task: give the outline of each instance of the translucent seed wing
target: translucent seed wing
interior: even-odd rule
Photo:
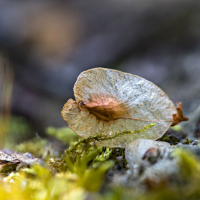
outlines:
[[[137,76],[115,70],[102,68],[95,68],[81,73],[78,78],[74,86],[74,94],[77,103],[75,103],[71,106],[73,100],[69,100],[64,107],[62,112],[65,120],[72,129],[78,134],[83,137],[85,137],[103,134],[113,136],[117,133],[127,131],[125,130],[137,131],[151,123],[156,123],[156,125],[140,133],[128,134],[104,141],[98,142],[99,145],[103,145],[123,147],[132,141],[139,138],[152,139],[156,139],[162,136],[171,125],[173,120],[172,116],[177,113],[174,105],[167,95],[158,87],[149,81]],[[77,104],[78,102],[91,102],[91,94],[95,94],[97,98],[108,97],[113,98],[118,102],[124,105],[126,109],[123,114],[122,118],[109,121],[105,121],[98,119],[85,108],[79,111]]]

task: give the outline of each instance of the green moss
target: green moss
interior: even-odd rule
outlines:
[[[7,163],[0,166],[0,173],[3,175],[8,174],[16,170],[16,169],[18,165],[18,163]]]
[[[66,162],[67,168],[64,169],[62,173],[58,173],[54,174],[50,164],[50,168],[46,166],[42,166],[38,164],[34,164],[29,168],[25,168],[16,173],[12,173],[4,179],[4,182],[0,181],[0,196],[3,195],[4,199],[11,199],[15,200],[22,199],[26,200],[30,199],[37,200],[47,200],[81,199],[85,199],[89,192],[97,192],[101,187],[104,177],[105,173],[115,164],[111,161],[106,161],[109,157],[111,151],[107,148],[105,151],[100,148],[90,148],[85,154],[77,155],[76,160],[72,161],[69,155],[66,153],[64,157],[64,161]],[[94,165],[93,162],[98,163],[98,165]],[[9,186],[9,190],[5,189]],[[96,193],[97,197],[100,194]]]
[[[10,119],[7,133],[5,143],[4,148],[12,148],[17,144],[18,144],[24,140],[25,140],[29,139],[34,132],[32,125],[24,118],[19,116],[11,116],[11,119]],[[1,123],[1,115],[0,117],[0,124],[3,124],[1,128],[0,129],[0,135],[1,133],[2,129],[7,127],[5,126],[4,128],[4,122]],[[2,133],[3,135],[3,132]]]
[[[173,129],[175,131],[179,132],[183,130],[182,126],[181,125],[177,125],[170,128]]]
[[[40,137],[36,137],[31,140],[27,141],[15,146],[14,149],[19,152],[24,153],[28,152],[32,154],[33,155],[38,158],[42,158],[44,156],[45,152],[45,146],[46,148],[48,143],[47,140],[39,138]]]
[[[107,147],[98,147],[94,145],[95,140],[110,138],[110,136],[106,136],[102,134],[101,136],[95,136],[83,139],[73,143],[71,139],[67,140],[66,142],[71,141],[72,145],[65,152],[60,158],[51,157],[46,163],[44,160],[44,165],[35,164],[27,168],[21,168],[18,172],[12,173],[8,170],[9,175],[5,177],[0,177],[0,200],[10,199],[15,200],[21,199],[26,200],[30,199],[35,200],[56,200],[75,199],[119,200],[129,199],[148,200],[157,200],[164,199],[169,200],[200,199],[200,194],[199,186],[200,182],[200,160],[192,154],[192,152],[179,148],[175,149],[172,155],[172,159],[177,159],[179,172],[176,177],[177,181],[168,183],[169,184],[158,183],[157,187],[150,190],[143,190],[139,191],[132,187],[128,188],[109,186],[107,182],[104,182],[105,175],[114,165],[114,161],[117,156],[124,156],[124,149],[110,149]],[[47,144],[46,140],[43,141],[37,138],[17,146],[16,149],[21,152],[28,152],[42,156],[44,155],[44,148]],[[111,137],[116,137],[122,134],[134,134],[135,132],[126,131]],[[143,131],[153,126],[155,124],[151,124],[143,128],[139,132]]]
[[[70,176],[67,173],[62,176],[56,175],[55,177],[50,170],[39,165],[33,165],[31,169],[33,171],[30,173],[35,175],[30,177],[28,170],[21,171],[18,173],[12,173],[3,181],[5,182],[0,182],[0,199],[9,199],[16,200],[20,199],[25,200],[31,199],[36,200],[53,200],[76,199],[85,199],[87,191],[82,188],[78,186],[76,182],[71,182]]]
[[[117,134],[111,136],[107,135],[104,135],[103,132],[100,136],[96,136],[96,138],[94,135],[94,139],[96,139],[98,141],[104,140],[108,140],[113,139],[120,136],[130,134],[134,134],[139,133],[139,134],[146,130],[151,128],[157,124],[155,123],[150,123],[149,125],[145,126],[141,129],[134,131],[127,130],[123,132],[119,133],[115,133]]]
[[[188,151],[185,150],[181,148],[177,148],[172,155],[179,158],[179,162],[181,177],[185,178],[186,179],[195,178],[193,179],[199,178],[199,182],[200,180],[200,160],[196,157],[195,156],[192,152]]]
[[[75,173],[78,177],[77,182],[78,185],[85,188],[86,190],[91,191],[97,191],[100,187],[103,180],[104,174],[114,165],[114,161],[105,161],[109,159],[111,152],[108,148],[104,151],[103,152],[102,148],[96,147],[91,147],[90,149],[86,149],[80,154],[72,154],[76,156],[75,158],[70,154],[68,154],[68,151],[66,152],[65,159],[64,159],[66,163],[67,168],[71,173]]]
[[[90,147],[92,145],[93,147],[97,141],[101,141],[113,139],[122,135],[134,134],[139,133],[139,134],[148,129],[156,125],[156,123],[151,123],[148,125],[143,127],[142,129],[134,131],[127,130],[123,132],[114,134],[115,135],[105,135],[102,133],[101,135],[97,135],[86,137],[88,138],[79,139],[79,141],[74,143],[69,149],[68,152],[74,153],[72,152],[78,152],[77,150],[78,148],[81,152],[81,148],[82,149],[86,148],[86,146]]]
[[[60,128],[48,127],[45,132],[46,132],[46,134],[54,137],[61,141],[65,144],[69,144],[68,145],[72,144],[80,138],[81,137],[77,135],[74,131],[69,128]]]
[[[103,152],[101,154],[96,156],[93,160],[93,164],[95,165],[96,163],[100,163],[105,161],[109,159],[111,155],[112,151],[113,150],[110,150],[107,146],[105,151],[104,152],[101,148],[101,152]]]

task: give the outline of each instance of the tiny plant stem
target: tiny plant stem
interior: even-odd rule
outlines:
[[[139,134],[144,131],[150,128],[151,128],[157,124],[155,123],[150,123],[149,125],[145,126],[141,129],[134,131],[127,130],[121,133],[116,133],[116,134],[111,136],[105,135],[103,133],[100,135],[88,136],[90,137],[84,138],[82,139],[77,142],[73,145],[67,150],[68,154],[70,152],[76,151],[76,150],[80,144],[86,143],[93,144],[95,147],[95,143],[99,141],[108,140],[109,140],[113,139],[122,135],[133,134],[139,133]]]
[[[140,121],[151,122],[173,122],[173,120],[151,120],[138,118],[124,117],[119,117],[115,119],[131,119],[136,121]]]

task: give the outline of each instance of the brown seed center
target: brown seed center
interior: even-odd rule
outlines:
[[[95,95],[90,96],[90,101],[88,102],[82,102],[82,104],[80,104],[80,107],[83,107],[89,110],[91,114],[95,115],[98,119],[106,121],[114,120],[123,117],[129,117],[128,111],[125,105],[124,104],[117,101],[114,98],[106,96],[100,95],[98,96],[94,94]]]

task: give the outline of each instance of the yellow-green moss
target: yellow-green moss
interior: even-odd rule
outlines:
[[[76,141],[81,137],[77,135],[74,131],[69,128],[63,127],[65,128],[60,128],[48,127],[46,130],[46,134],[54,137],[58,139],[64,143],[65,144],[69,144],[67,145],[71,144]]]
[[[40,158],[44,156],[45,152],[45,146],[46,148],[48,143],[46,139],[42,139],[38,137],[36,137],[32,139],[28,141],[27,141],[15,146],[14,149],[19,152],[24,153],[28,152],[35,156],[36,157]]]

